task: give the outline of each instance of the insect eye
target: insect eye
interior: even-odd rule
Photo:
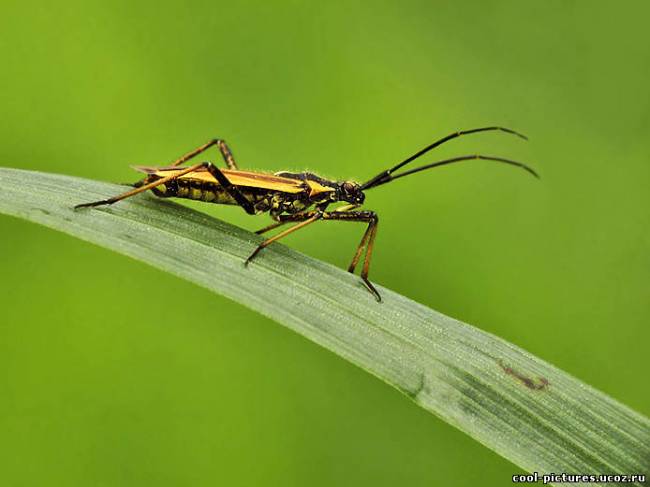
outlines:
[[[346,193],[350,193],[354,192],[355,188],[355,186],[354,184],[349,182],[345,182],[343,185],[343,189]]]

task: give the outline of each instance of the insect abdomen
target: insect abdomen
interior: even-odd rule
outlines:
[[[184,198],[194,200],[219,204],[235,205],[237,203],[222,187],[215,184],[206,183],[202,181],[184,180],[174,180],[168,182],[153,189],[155,195],[163,198],[172,197]]]

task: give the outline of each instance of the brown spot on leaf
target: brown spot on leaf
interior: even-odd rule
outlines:
[[[538,377],[536,381],[525,375],[506,365],[500,360],[498,360],[498,364],[506,374],[514,377],[523,384],[523,385],[532,390],[542,390],[546,388],[550,385],[548,380],[542,377]]]

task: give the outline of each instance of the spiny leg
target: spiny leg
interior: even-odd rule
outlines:
[[[184,163],[205,151],[212,146],[217,145],[228,168],[232,170],[237,170],[238,168],[231,151],[224,140],[220,139],[213,139],[207,143],[200,146],[196,149],[187,153],[172,163],[169,167],[175,167]]]

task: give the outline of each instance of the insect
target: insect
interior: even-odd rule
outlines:
[[[364,258],[360,276],[367,289],[381,302],[381,296],[368,278],[371,259],[379,221],[376,212],[359,209],[365,201],[365,191],[415,173],[444,165],[476,159],[499,162],[522,168],[534,176],[540,177],[529,165],[508,159],[478,154],[460,156],[431,163],[395,174],[405,166],[433,149],[454,138],[478,132],[499,131],[526,139],[524,135],[504,127],[491,126],[455,132],[432,143],[396,165],[378,174],[362,184],[350,180],[342,181],[329,180],[308,172],[278,172],[274,174],[239,170],[231,151],[222,139],[214,139],[179,158],[168,166],[162,167],[137,166],[133,168],[147,175],[133,185],[134,189],[108,199],[76,205],[74,209],[112,204],[150,189],[156,196],[185,198],[220,204],[237,205],[251,215],[268,212],[275,223],[263,228],[255,233],[262,234],[289,223],[295,224],[260,243],[245,261],[246,266],[263,249],[272,243],[298,230],[318,221],[336,221],[359,222],[367,226],[347,271],[354,273],[363,254]],[[227,169],[221,169],[210,162],[203,162],[186,167],[181,166],[214,145],[220,150]],[[346,203],[334,209],[327,209],[334,203]]]

